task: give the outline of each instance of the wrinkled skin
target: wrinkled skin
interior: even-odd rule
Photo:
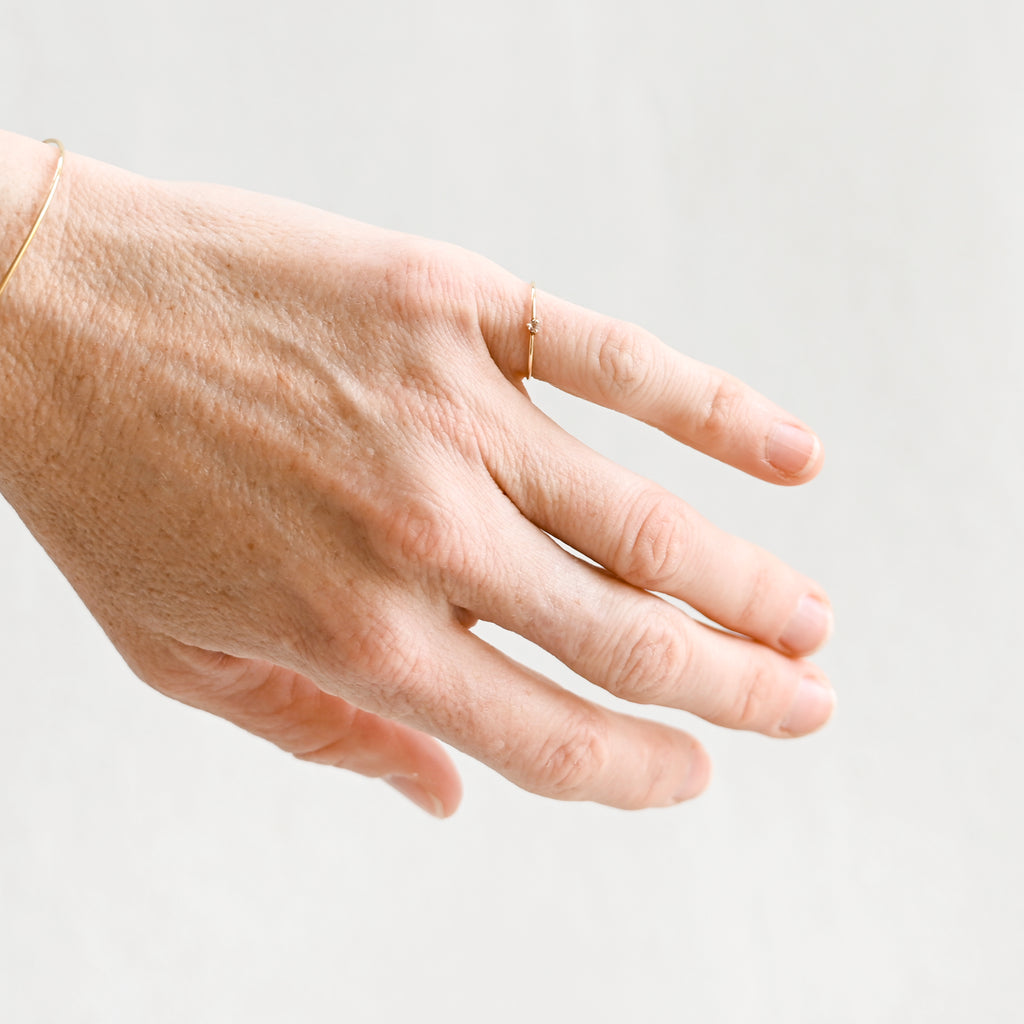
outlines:
[[[539,794],[630,808],[673,804],[700,793],[710,776],[707,754],[683,731],[596,707],[498,652],[470,631],[477,619],[493,621],[543,646],[581,676],[630,701],[685,709],[725,726],[790,737],[818,728],[832,711],[832,688],[805,656],[825,641],[832,620],[821,588],[766,553],[711,526],[681,500],[589,450],[535,408],[524,389],[530,286],[475,255],[273,199],[223,188],[153,182],[71,154],[52,210],[0,306],[5,393],[0,414],[0,487],[140,677],[163,693],[237,723],[298,756],[384,778],[432,814],[450,815],[460,801],[460,781],[437,736]],[[683,442],[774,484],[804,483],[821,467],[821,447],[798,421],[723,373],[686,359],[641,330],[541,294],[535,375],[558,387],[653,424]],[[6,198],[19,213],[3,226],[8,261],[49,181],[53,150],[3,135],[10,142]],[[657,594],[679,597],[729,633],[699,624]],[[605,569],[567,553],[552,536]]]

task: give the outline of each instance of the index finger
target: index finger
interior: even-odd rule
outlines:
[[[539,326],[534,336],[533,375],[566,392],[646,422],[687,445],[758,478],[778,484],[801,484],[816,476],[824,460],[820,440],[805,424],[731,375],[683,355],[638,326],[604,316],[538,291],[536,301]],[[525,378],[530,345],[531,285],[506,279],[480,308],[481,327],[497,365],[512,378]]]

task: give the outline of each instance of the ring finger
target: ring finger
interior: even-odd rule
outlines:
[[[532,310],[530,287],[502,271],[493,281],[479,307],[480,324],[497,365],[516,380],[526,375],[531,343],[535,343],[534,375],[559,389],[653,425],[679,441],[764,480],[787,485],[803,483],[815,476],[824,461],[818,437],[796,418],[727,373],[687,357],[635,325],[597,314],[550,295],[538,293],[536,300],[539,323],[536,336],[526,328]]]
[[[699,624],[679,608],[572,556],[507,505],[505,515],[492,523],[493,548],[487,561],[492,570],[449,600],[540,645],[581,676],[626,700],[687,710],[717,724],[780,736],[801,735],[822,726],[832,712],[833,693],[821,671],[806,661],[786,657],[761,644]],[[516,559],[506,558],[509,550],[516,551]]]

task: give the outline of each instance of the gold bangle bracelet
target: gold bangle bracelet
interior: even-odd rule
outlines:
[[[46,198],[38,212],[27,236],[15,256],[9,268],[0,281],[0,297],[3,294],[33,239],[49,207],[58,186],[63,169],[65,154],[64,146],[59,140],[51,138],[44,141],[57,147],[58,151],[58,160]]]

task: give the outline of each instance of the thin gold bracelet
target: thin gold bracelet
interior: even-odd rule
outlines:
[[[27,236],[14,258],[9,268],[0,281],[0,297],[3,294],[33,239],[49,207],[58,186],[64,165],[65,151],[63,144],[57,139],[51,138],[43,141],[47,144],[54,144],[58,149],[58,160],[48,192]]]

